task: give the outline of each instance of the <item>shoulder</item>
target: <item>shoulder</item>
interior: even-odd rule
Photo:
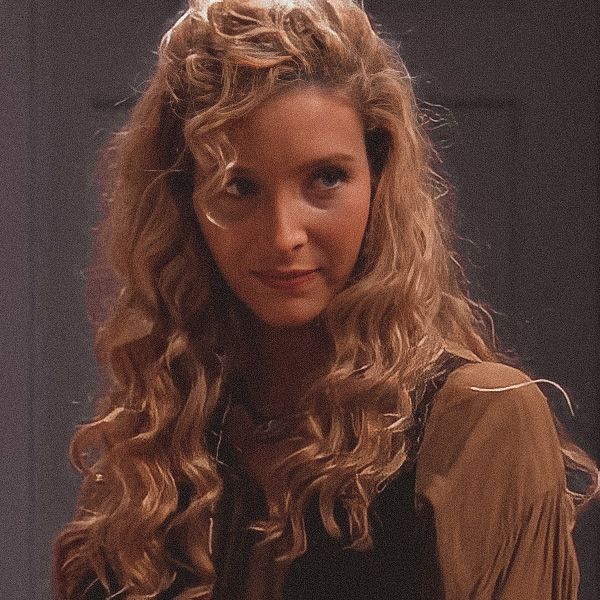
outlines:
[[[452,371],[434,399],[416,464],[415,503],[420,525],[424,531],[433,573],[439,574],[439,587],[451,598],[490,598],[497,595],[503,598],[575,598],[578,580],[577,561],[570,534],[575,518],[574,506],[566,491],[564,464],[554,421],[547,400],[539,387],[528,375],[513,367],[493,362],[478,362],[464,365]],[[437,583],[435,574],[431,580]]]
[[[454,370],[448,377],[445,383],[436,395],[432,412],[432,418],[450,413],[459,413],[464,417],[479,418],[490,413],[496,413],[518,424],[523,417],[537,417],[545,421],[551,416],[548,401],[538,385],[527,374],[516,368],[500,363],[484,361],[476,363],[468,363]]]
[[[512,386],[533,381],[526,373],[516,368],[502,363],[486,361],[479,361],[465,364],[451,372],[444,386],[437,394],[438,399],[444,397],[444,404],[459,402],[478,395],[479,390],[472,390],[471,387],[484,388],[492,388]],[[502,395],[504,399],[514,396],[510,393]]]
[[[518,369],[504,364],[484,361],[464,365],[452,372],[436,395],[426,428],[417,464],[417,485],[422,488],[432,484],[465,485],[469,482],[501,488],[527,489],[536,494],[564,484],[564,466],[555,425],[547,399],[538,386],[529,376]]]

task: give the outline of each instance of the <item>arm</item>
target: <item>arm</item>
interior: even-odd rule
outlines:
[[[485,362],[465,366],[452,373],[436,397],[426,430],[417,465],[417,503],[422,519],[426,544],[423,571],[426,598],[518,600],[574,600],[577,596],[579,573],[571,532],[574,520],[573,503],[566,494],[564,468],[557,435],[546,398],[535,384],[498,392],[475,391],[470,387],[503,387],[531,381],[525,374],[509,366]]]

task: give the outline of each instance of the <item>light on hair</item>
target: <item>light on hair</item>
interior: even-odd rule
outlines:
[[[571,400],[565,390],[556,382],[546,379],[537,379],[529,381],[502,387],[492,388],[485,388],[473,386],[469,386],[469,389],[474,391],[489,392],[498,392],[521,388],[530,385],[540,383],[548,383],[560,390],[564,397],[568,406],[570,412],[573,417],[575,416]]]

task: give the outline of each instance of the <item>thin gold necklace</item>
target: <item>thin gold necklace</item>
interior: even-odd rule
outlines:
[[[306,420],[311,411],[305,410],[297,412],[284,413],[280,415],[272,416],[273,415],[266,416],[259,413],[252,407],[248,404],[242,404],[248,413],[253,421],[254,427],[251,432],[251,436],[258,441],[269,441],[285,437],[292,433],[299,423]]]
[[[253,423],[253,427],[249,433],[250,437],[259,442],[266,442],[281,439],[293,433],[298,424],[306,419],[310,415],[310,411],[307,409],[300,411],[289,412],[278,415],[263,415],[247,402],[244,401],[244,395],[245,381],[240,377],[232,387],[229,393],[228,406],[235,404],[241,404],[247,412]]]

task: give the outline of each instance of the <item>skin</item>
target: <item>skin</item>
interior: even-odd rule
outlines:
[[[211,222],[197,200],[195,207],[201,230],[220,272],[232,290],[250,310],[254,320],[257,371],[252,374],[257,387],[257,405],[268,409],[265,414],[281,414],[299,397],[303,387],[299,374],[312,374],[324,366],[328,345],[316,319],[348,281],[358,257],[369,216],[371,193],[371,176],[361,119],[353,105],[339,94],[317,87],[303,87],[286,91],[263,104],[226,131],[237,155],[237,162],[229,173],[221,201],[226,202],[252,201],[256,207],[247,218],[225,229]],[[298,270],[316,270],[307,278],[282,289],[260,274]],[[279,407],[279,396],[285,398],[286,406]],[[261,384],[258,371],[264,372]]]
[[[289,91],[263,104],[228,130],[228,136],[237,153],[238,159],[221,194],[223,203],[250,200],[256,205],[252,215],[225,230],[211,222],[197,202],[196,211],[203,235],[222,275],[234,292],[263,324],[276,328],[298,328],[313,321],[345,285],[358,257],[369,214],[371,190],[371,177],[360,116],[348,101],[330,92],[315,88],[302,88]],[[307,277],[285,282],[272,274],[291,275],[290,270],[319,270]]]
[[[237,163],[231,171],[221,198],[224,203],[251,200],[255,208],[247,218],[227,228],[220,227],[210,220],[197,201],[195,207],[199,225],[217,266],[230,288],[249,309],[252,316],[256,362],[249,380],[248,402],[262,415],[280,415],[287,411],[298,410],[303,392],[327,363],[332,351],[317,318],[348,281],[359,254],[369,215],[371,195],[371,176],[360,116],[348,100],[330,91],[312,87],[289,90],[264,103],[226,132],[237,153]],[[270,448],[248,448],[248,441],[233,432],[251,473],[254,464],[263,466],[257,474],[263,484],[268,477],[268,466],[284,450],[276,444]],[[239,432],[250,430],[249,416],[241,406],[237,406],[229,423]],[[301,270],[305,273],[289,279],[295,270]]]

